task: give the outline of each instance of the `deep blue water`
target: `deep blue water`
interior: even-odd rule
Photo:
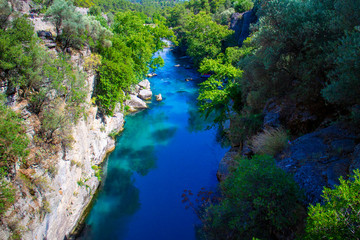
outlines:
[[[216,129],[204,130],[207,124],[200,116],[197,111],[196,101],[198,89],[197,81],[185,82],[186,77],[195,79],[199,77],[195,71],[173,66],[179,63],[184,64],[183,60],[177,58],[168,47],[159,53],[165,61],[165,66],[157,71],[158,76],[149,79],[154,94],[162,93],[163,102],[157,102],[153,99],[149,109],[126,117],[125,130],[118,136],[116,149],[109,155],[101,188],[93,206],[86,220],[86,224],[81,239],[168,240],[190,240],[195,239],[195,231],[194,226],[198,221],[194,213],[190,210],[186,210],[181,196],[184,190],[190,189],[195,193],[203,187],[207,189],[215,188],[217,183],[216,174],[218,164],[227,149],[222,147],[216,140]]]

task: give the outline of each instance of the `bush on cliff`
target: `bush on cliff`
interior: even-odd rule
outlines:
[[[253,1],[249,0],[239,0],[234,3],[234,7],[236,12],[240,12],[240,13],[251,10],[254,6],[254,5]]]
[[[306,230],[306,239],[316,240],[321,239],[359,239],[360,233],[360,220],[359,216],[360,208],[360,173],[358,169],[354,171],[354,176],[348,180],[344,180],[341,176],[340,180],[340,184],[333,189],[328,188],[324,188],[323,193],[324,204],[310,205],[308,214]]]
[[[213,205],[206,210],[207,215],[204,224],[204,231],[208,239],[251,239],[255,237],[262,239],[270,239],[293,235],[301,219],[302,207],[299,203],[301,196],[297,186],[292,177],[282,170],[276,167],[274,159],[272,157],[264,155],[255,155],[252,159],[240,158],[237,159],[238,166],[226,180],[221,185],[222,194],[224,198],[219,205]]]
[[[27,148],[29,141],[24,129],[23,125],[22,120],[16,113],[4,104],[3,99],[0,102],[0,164],[0,168],[12,168],[18,160],[24,160],[28,153]]]
[[[9,177],[9,173],[13,171],[12,170],[17,162],[21,160],[25,161],[28,154],[28,150],[27,149],[29,141],[24,129],[22,121],[18,114],[17,114],[4,104],[3,97],[4,96],[0,96],[0,165],[0,217],[2,216],[15,200],[14,195],[14,190],[12,184],[8,181]]]

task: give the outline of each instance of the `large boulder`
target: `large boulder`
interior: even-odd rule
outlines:
[[[152,91],[147,89],[143,89],[142,91],[141,89],[138,95],[138,97],[144,100],[148,100],[152,98]]]
[[[135,95],[130,94],[130,99],[128,100],[126,100],[125,105],[129,106],[131,108],[128,110],[132,111],[135,111],[141,109],[146,109],[147,107],[146,103]]]
[[[150,83],[148,79],[145,79],[141,81],[138,85],[140,88],[141,89],[151,90],[150,89]]]

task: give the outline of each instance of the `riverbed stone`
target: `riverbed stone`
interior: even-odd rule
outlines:
[[[140,88],[141,89],[151,90],[150,89],[150,83],[148,79],[145,79],[141,81],[138,85]]]
[[[162,95],[160,93],[157,95],[155,95],[157,101],[162,101],[163,99],[162,100]]]
[[[130,111],[134,111],[138,109],[146,109],[147,107],[146,103],[135,95],[131,94],[130,95],[130,99],[128,100],[126,100],[125,104],[130,107]]]
[[[138,97],[144,100],[148,100],[151,99],[152,95],[152,91],[147,89],[143,89],[142,91],[141,89],[138,95]]]

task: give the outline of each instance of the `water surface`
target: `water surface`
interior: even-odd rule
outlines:
[[[81,239],[164,240],[189,240],[196,239],[194,226],[198,221],[194,213],[190,210],[186,210],[181,197],[184,190],[190,189],[195,193],[203,187],[210,189],[217,185],[216,174],[218,163],[226,151],[216,140],[216,129],[205,130],[206,124],[197,112],[196,99],[198,92],[197,80],[199,76],[195,71],[174,66],[178,64],[186,64],[183,59],[177,58],[168,47],[159,53],[165,61],[165,66],[157,71],[158,76],[149,79],[154,94],[162,93],[163,101],[157,103],[155,99],[149,104],[150,108],[137,114],[126,117],[125,129],[118,138],[115,150],[109,156],[101,188],[86,222],[85,229],[82,234]],[[185,81],[186,78],[193,78],[194,81]]]

